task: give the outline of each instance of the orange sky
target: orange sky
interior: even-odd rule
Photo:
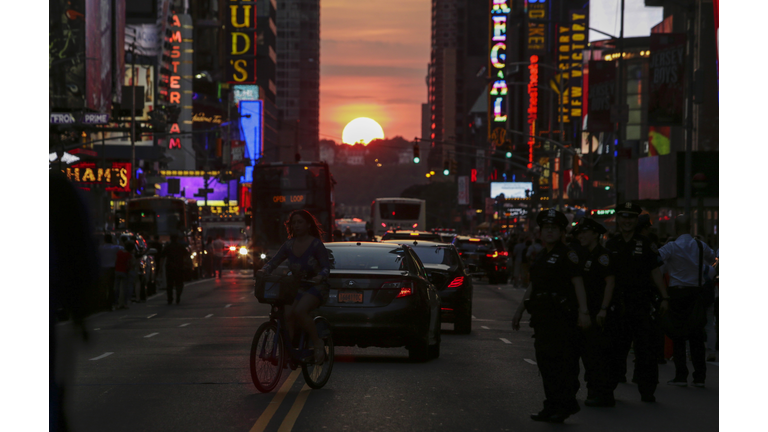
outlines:
[[[368,117],[377,121],[382,127],[387,138],[400,135],[409,140],[421,135],[421,104],[427,101],[426,73],[430,54],[431,2],[427,0],[391,0],[384,2],[341,0],[322,0],[320,4],[320,35],[320,139],[332,139],[340,143],[344,125],[358,117]]]

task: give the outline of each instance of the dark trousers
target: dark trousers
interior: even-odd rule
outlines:
[[[630,348],[634,343],[636,377],[639,391],[641,395],[653,395],[658,383],[658,365],[656,349],[654,323],[650,315],[650,307],[634,307],[628,305],[625,313],[616,319],[611,327],[611,339],[609,377],[611,389],[615,390],[619,382],[624,380],[626,376],[626,363]]]
[[[609,378],[609,356],[611,344],[611,340],[609,331],[602,328],[596,324],[595,317],[592,317],[592,324],[588,330],[582,332],[580,340],[580,352],[585,371],[585,380],[587,384],[588,392],[588,398],[602,398],[613,399],[613,389],[610,385]]]
[[[572,413],[579,410],[579,406],[576,397],[579,387],[579,330],[575,323],[544,323],[535,325],[534,347],[536,354],[536,361],[541,374],[545,395],[544,410],[550,412]]]
[[[706,377],[706,363],[705,359],[706,351],[705,345],[706,337],[704,326],[688,329],[687,335],[673,338],[673,354],[676,371],[675,380],[686,381],[689,373],[687,366],[686,340],[690,346],[691,360],[694,368],[693,377],[694,382],[704,382]],[[669,288],[670,304],[670,311],[675,319],[688,321],[694,312],[696,302],[699,301],[700,289],[696,287],[689,288]]]
[[[100,284],[99,282],[100,289],[99,293],[101,302],[101,307],[109,311],[115,303],[115,293],[114,289],[115,279],[115,267],[107,268],[102,267],[100,275]]]
[[[167,300],[170,304],[173,300],[173,292],[175,289],[176,295],[176,300],[178,304],[183,290],[184,283],[183,272],[171,272],[166,269]]]

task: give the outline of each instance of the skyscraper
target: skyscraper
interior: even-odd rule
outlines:
[[[294,153],[300,154],[302,160],[317,160],[319,156],[319,77],[320,43],[319,0],[286,0],[278,2],[277,17],[277,86],[278,128],[280,136],[281,159],[287,162],[293,160]]]

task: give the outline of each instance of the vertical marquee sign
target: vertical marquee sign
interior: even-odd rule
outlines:
[[[506,134],[508,114],[508,89],[506,76],[507,54],[507,25],[509,11],[508,0],[490,0],[490,41],[489,70],[493,81],[489,93],[489,116],[488,127],[489,139],[497,145],[502,143]]]
[[[538,106],[539,68],[540,56],[546,55],[546,37],[545,24],[536,22],[530,22],[530,20],[547,20],[547,0],[530,0],[527,4],[526,15],[529,21],[527,27],[527,35],[526,39],[527,45],[529,78],[528,83],[528,107],[527,111],[528,139],[528,168],[532,168],[532,164],[534,159],[534,148],[536,145],[536,140],[532,137],[536,136],[536,123],[538,119]]]
[[[257,47],[256,34],[256,1],[242,0],[229,0],[228,8],[225,12],[227,18],[226,25],[228,36],[225,40],[227,47],[227,82],[233,84],[256,84],[256,51]]]
[[[167,149],[181,149],[185,147],[192,151],[191,137],[180,134],[191,131],[192,127],[192,83],[192,21],[190,16],[173,12],[170,16],[168,29],[165,35],[165,42],[162,55],[162,64],[160,78],[162,85],[158,91],[160,99],[169,105],[177,107],[178,117],[169,123]],[[175,156],[174,168],[183,169],[179,164],[184,162]]]
[[[655,126],[683,126],[685,100],[686,44],[686,33],[653,33],[650,38],[649,85],[648,124]]]
[[[582,117],[583,79],[583,50],[587,48],[588,41],[587,36],[589,12],[585,7],[585,9],[573,10],[569,11],[569,19],[571,23],[571,33],[569,79],[568,83],[569,91],[569,95],[570,117],[580,125]]]

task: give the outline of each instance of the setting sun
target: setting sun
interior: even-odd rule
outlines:
[[[361,143],[366,145],[374,139],[384,139],[384,133],[382,127],[375,121],[369,118],[361,117],[350,121],[345,127],[342,134],[342,142],[348,144],[354,144]]]

